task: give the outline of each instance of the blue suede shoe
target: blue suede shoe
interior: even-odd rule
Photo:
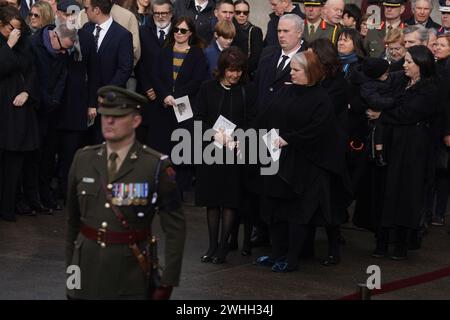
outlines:
[[[298,270],[298,267],[290,267],[287,261],[283,260],[284,261],[279,261],[275,263],[272,267],[272,271],[274,272],[278,272],[283,273],[290,272]]]
[[[260,256],[252,263],[255,265],[260,266],[271,267],[274,265],[275,261],[268,256]]]

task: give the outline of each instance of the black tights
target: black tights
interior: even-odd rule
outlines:
[[[209,247],[206,255],[210,256],[214,255],[224,259],[228,251],[228,240],[230,236],[234,221],[235,217],[235,210],[230,208],[208,207],[207,210],[207,219],[209,235]],[[220,240],[219,237],[219,228],[221,225]]]
[[[309,225],[304,225],[285,222],[278,222],[270,225],[270,233],[272,241],[272,259],[278,259],[285,256],[289,266],[293,268],[298,267],[298,258],[300,253],[303,248],[309,232]],[[288,247],[285,247],[287,243]]]

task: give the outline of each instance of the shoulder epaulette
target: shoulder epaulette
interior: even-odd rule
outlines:
[[[161,160],[164,160],[169,158],[168,156],[161,153],[145,145],[142,145],[142,149],[144,152],[149,154]]]
[[[82,149],[83,151],[92,150],[96,150],[102,147],[104,145],[102,144],[98,144],[96,145],[90,145],[86,146],[83,148]]]

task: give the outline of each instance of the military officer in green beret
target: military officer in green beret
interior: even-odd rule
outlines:
[[[67,296],[72,299],[169,299],[173,286],[179,285],[185,238],[185,221],[175,180],[175,174],[167,157],[137,142],[135,136],[135,130],[143,120],[139,111],[146,101],[145,97],[122,88],[113,86],[105,86],[98,90],[102,129],[105,144],[86,147],[76,153],[69,175],[67,205],[68,227],[66,249],[67,266],[79,267],[80,281],[78,285],[67,286]],[[159,286],[149,287],[150,270],[156,270],[157,265],[151,225],[155,212],[159,213],[161,224],[165,234],[165,267],[162,272]]]
[[[364,46],[367,52],[370,57],[380,57],[385,51],[385,45],[384,41],[385,37],[390,30],[395,29],[405,29],[405,24],[401,20],[401,16],[405,10],[405,4],[407,0],[385,0],[383,2],[385,21],[381,21],[380,25],[373,29],[369,29],[367,35],[364,40]]]

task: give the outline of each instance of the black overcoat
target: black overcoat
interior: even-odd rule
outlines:
[[[200,89],[196,106],[197,108],[195,119],[201,121],[203,131],[213,128],[214,124],[219,116],[223,116],[237,125],[236,129],[247,130],[255,115],[255,91],[252,86],[246,85],[238,85],[234,86],[229,90],[224,89],[217,80],[212,80],[204,83]],[[242,176],[244,167],[243,164],[229,164],[225,163],[225,152],[236,153],[225,148],[221,149],[215,147],[215,152],[219,152],[223,153],[224,164],[213,164],[211,165],[203,164],[196,166],[196,201],[197,205],[206,206],[218,206],[232,208],[239,208],[242,192]],[[210,142],[206,142],[204,146],[209,145]],[[233,159],[237,162],[237,157]]]
[[[7,39],[0,34],[0,130],[0,149],[11,151],[29,151],[37,149],[39,144],[38,126],[36,116],[35,109],[37,105],[37,95],[35,89],[35,73],[32,63],[33,61],[28,40],[25,36],[11,49],[7,44]],[[28,101],[21,107],[15,107],[12,103],[18,94],[25,91],[29,94]]]
[[[349,203],[350,195],[350,184],[345,165],[345,141],[338,127],[333,105],[325,90],[319,86],[308,87],[293,85],[286,85],[279,92],[277,96],[263,113],[258,118],[259,127],[268,130],[273,128],[278,129],[281,137],[288,142],[288,146],[282,147],[278,174],[270,176],[263,176],[263,196],[280,199],[280,209],[286,203],[290,203],[290,207],[269,213],[272,217],[263,217],[269,222],[275,220],[285,220],[303,224],[309,223],[319,210],[323,221],[328,224],[339,224],[346,219],[345,209]]]

